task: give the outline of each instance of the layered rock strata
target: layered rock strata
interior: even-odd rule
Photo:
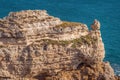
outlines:
[[[0,79],[4,79],[19,80],[26,79],[30,80],[34,79],[43,80],[115,80],[114,73],[108,62],[103,62],[104,56],[105,54],[104,45],[102,41],[100,30],[100,25],[99,21],[95,20],[93,24],[91,26],[91,30],[88,30],[87,26],[85,24],[73,22],[62,21],[58,18],[49,15],[43,10],[28,10],[19,12],[14,12],[10,13],[6,18],[0,19]]]

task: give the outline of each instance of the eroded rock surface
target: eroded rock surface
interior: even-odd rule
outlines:
[[[99,21],[95,20],[93,24],[91,26],[92,30],[88,30],[87,26],[86,25],[81,23],[71,22],[62,21],[58,18],[49,15],[43,10],[28,10],[19,12],[14,12],[10,13],[6,18],[0,19],[0,78],[3,79],[9,79],[13,80],[26,79],[51,80],[115,80],[114,73],[113,69],[110,67],[109,63],[107,63],[103,62],[104,56],[105,54],[104,45],[102,41],[100,30],[100,25]]]

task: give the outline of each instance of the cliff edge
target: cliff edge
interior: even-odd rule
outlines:
[[[8,16],[3,18],[4,19],[0,19],[0,79],[21,80],[27,79],[30,80],[116,80],[116,77],[114,76],[114,72],[109,63],[107,62],[103,62],[105,55],[104,45],[102,41],[100,29],[100,22],[96,19],[91,26],[91,30],[88,30],[87,26],[85,24],[73,22],[62,21],[58,18],[48,15],[46,11],[44,10],[24,10],[26,11],[16,12],[11,12]]]

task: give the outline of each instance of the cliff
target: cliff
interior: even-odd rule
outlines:
[[[91,26],[91,30],[88,30],[87,26],[85,24],[73,22],[62,21],[58,18],[48,15],[45,10],[27,10],[25,11],[17,12],[13,12],[8,15],[9,16],[2,18],[4,19],[0,19],[0,79],[21,80],[27,79],[30,80],[83,80],[116,80],[113,70],[108,62],[103,62],[103,61],[105,54],[104,45],[102,41],[100,29],[100,22],[96,20],[95,20]]]

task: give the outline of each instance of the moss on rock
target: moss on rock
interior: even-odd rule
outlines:
[[[71,42],[72,44],[72,46],[70,47],[75,48],[78,46],[78,47],[84,44],[91,45],[92,44],[96,44],[94,43],[98,40],[93,38],[89,35],[85,35],[87,36],[82,36],[79,38],[71,40],[67,41],[69,40],[59,40],[58,42],[58,40],[44,39],[43,39],[39,41],[35,41],[38,42],[42,42],[42,44],[46,44],[49,45],[50,44],[55,45],[59,45],[66,46],[70,44]]]

